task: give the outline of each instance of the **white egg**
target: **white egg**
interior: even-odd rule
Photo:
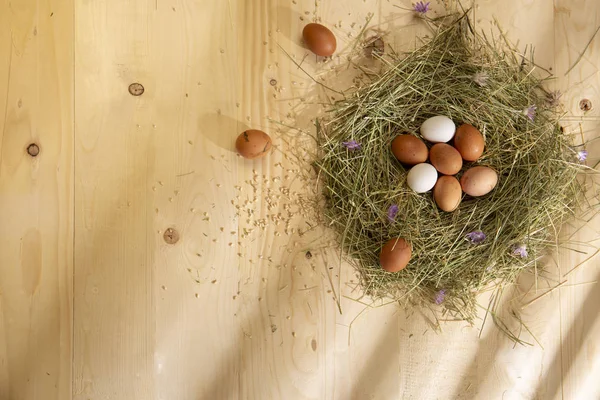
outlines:
[[[438,175],[437,171],[431,164],[425,163],[415,165],[408,173],[407,178],[407,183],[409,187],[413,190],[418,193],[423,193],[428,191],[432,189],[435,185],[437,181]]]
[[[445,116],[436,116],[428,119],[422,123],[420,130],[422,137],[429,141],[436,143],[445,143],[449,141],[453,138],[456,131],[456,127],[453,121],[449,118]]]

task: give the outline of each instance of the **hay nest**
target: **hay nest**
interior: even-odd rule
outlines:
[[[519,54],[500,34],[491,39],[473,30],[465,14],[449,25],[438,24],[433,38],[409,54],[393,54],[380,58],[385,65],[381,74],[369,75],[369,83],[333,106],[326,119],[317,123],[318,167],[326,201],[325,216],[336,233],[345,255],[356,266],[366,293],[374,297],[392,298],[405,303],[431,306],[437,312],[450,312],[459,318],[473,322],[477,307],[476,296],[482,291],[513,282],[521,272],[540,269],[540,259],[555,247],[559,228],[577,210],[583,189],[577,178],[583,167],[578,157],[582,157],[558,123],[557,97],[543,88],[546,80],[530,58]],[[419,126],[426,118],[445,114],[457,124],[468,123],[478,127],[485,139],[485,153],[476,163],[465,163],[458,176],[474,165],[490,166],[499,173],[498,186],[486,196],[474,198],[465,195],[458,209],[450,213],[443,212],[436,205],[430,193],[417,194],[406,186],[407,169],[391,153],[390,143],[398,134],[409,133],[419,136]],[[398,273],[386,273],[379,265],[379,253],[384,243],[394,237],[404,237],[412,244],[413,256],[407,267]],[[484,232],[487,237],[482,243],[474,245],[467,234],[476,231]],[[390,220],[388,212],[392,205],[400,207],[397,216]],[[348,146],[353,140],[361,147]]]

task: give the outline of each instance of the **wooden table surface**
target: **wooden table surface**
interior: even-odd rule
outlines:
[[[341,90],[343,66],[371,12],[370,30],[384,32],[387,43],[398,49],[410,48],[428,30],[422,21],[414,18],[407,0],[0,0],[0,217],[0,400],[370,399],[600,399],[600,291],[597,246],[599,219],[594,219],[573,237],[582,244],[553,256],[548,268],[557,274],[532,288],[526,276],[505,300],[506,310],[519,309],[530,331],[522,334],[534,346],[515,346],[490,323],[445,322],[437,333],[422,313],[389,305],[376,307],[360,295],[352,268],[339,264],[337,251],[318,237],[325,231],[306,232],[306,222],[297,208],[312,187],[300,178],[308,165],[295,157],[315,128],[310,121],[323,110],[314,99],[328,95],[294,64]],[[520,49],[533,44],[538,64],[557,75],[552,85],[564,93],[565,129],[592,140],[600,127],[600,34],[588,44],[600,24],[600,3],[595,0],[474,0],[474,18],[479,29],[489,29],[494,16]],[[339,56],[324,64],[301,46],[302,26],[316,18],[333,29],[339,41]],[[270,132],[276,151],[258,162],[240,159],[232,149],[236,135],[250,126]],[[138,82],[146,88],[142,96],[131,96],[128,85]],[[599,142],[591,142],[589,165],[598,161]],[[585,112],[579,107],[581,99],[591,100],[592,109]],[[433,2],[434,12],[443,13],[444,2]],[[567,72],[585,50],[583,58]]]

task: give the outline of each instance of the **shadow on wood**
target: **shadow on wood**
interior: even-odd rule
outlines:
[[[573,321],[580,321],[580,323],[572,323],[566,336],[563,337],[559,350],[555,354],[553,359],[546,369],[546,371],[552,371],[556,369],[562,371],[561,380],[548,380],[546,375],[539,383],[534,393],[540,397],[538,398],[550,399],[559,397],[564,399],[564,393],[560,396],[556,396],[562,392],[563,382],[568,377],[573,365],[581,353],[590,333],[590,329],[594,326],[600,314],[600,310],[598,307],[598,294],[600,291],[600,281],[597,281],[590,290],[578,313],[573,319]],[[569,348],[567,359],[563,359],[563,347],[570,347],[572,343],[577,343],[576,348]],[[543,382],[548,386],[548,392],[543,392]]]
[[[370,356],[364,363],[360,363],[360,372],[355,379],[352,388],[351,400],[362,400],[371,396],[375,393],[379,392],[377,389],[385,380],[397,374],[399,370],[399,357],[397,351],[390,351],[390,344],[398,342],[398,328],[397,324],[398,318],[396,317],[393,323],[388,326],[385,332],[377,338],[378,345],[373,349]]]
[[[233,152],[235,151],[235,141],[238,135],[251,128],[248,125],[233,118],[222,114],[214,113],[202,115],[198,120],[198,128],[200,131],[202,136],[223,150]],[[253,129],[261,129],[259,126]]]

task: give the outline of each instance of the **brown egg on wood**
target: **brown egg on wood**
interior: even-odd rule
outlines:
[[[485,145],[483,136],[479,130],[470,124],[464,124],[459,126],[454,137],[454,146],[459,152],[464,160],[469,161],[475,161],[479,159],[483,153]]]
[[[437,171],[445,175],[453,175],[458,173],[462,169],[463,160],[460,153],[453,147],[445,143],[436,143],[430,150],[430,161]]]
[[[477,166],[465,171],[461,178],[460,183],[463,191],[470,196],[477,197],[485,195],[491,192],[496,187],[498,180],[498,173],[489,167],[481,166]]]
[[[236,149],[240,155],[248,159],[253,159],[262,157],[269,153],[273,144],[268,134],[259,130],[252,130],[252,129],[244,132],[239,135],[236,141]]]
[[[427,160],[429,151],[428,151],[427,147],[423,141],[415,136],[407,134],[397,136],[392,142],[391,145],[392,152],[397,159],[401,162],[408,165],[414,165],[425,162]]]
[[[453,176],[441,176],[438,180],[433,190],[433,194],[434,200],[440,209],[447,212],[453,212],[459,205],[462,198],[462,190],[459,181]]]
[[[337,44],[335,36],[333,32],[323,25],[315,23],[310,23],[304,27],[302,35],[305,43],[309,50],[310,50],[317,55],[325,57],[329,57],[335,52]]]
[[[386,242],[380,253],[380,263],[383,269],[389,272],[397,272],[405,268],[411,259],[412,253],[411,245],[403,238],[394,238]]]

